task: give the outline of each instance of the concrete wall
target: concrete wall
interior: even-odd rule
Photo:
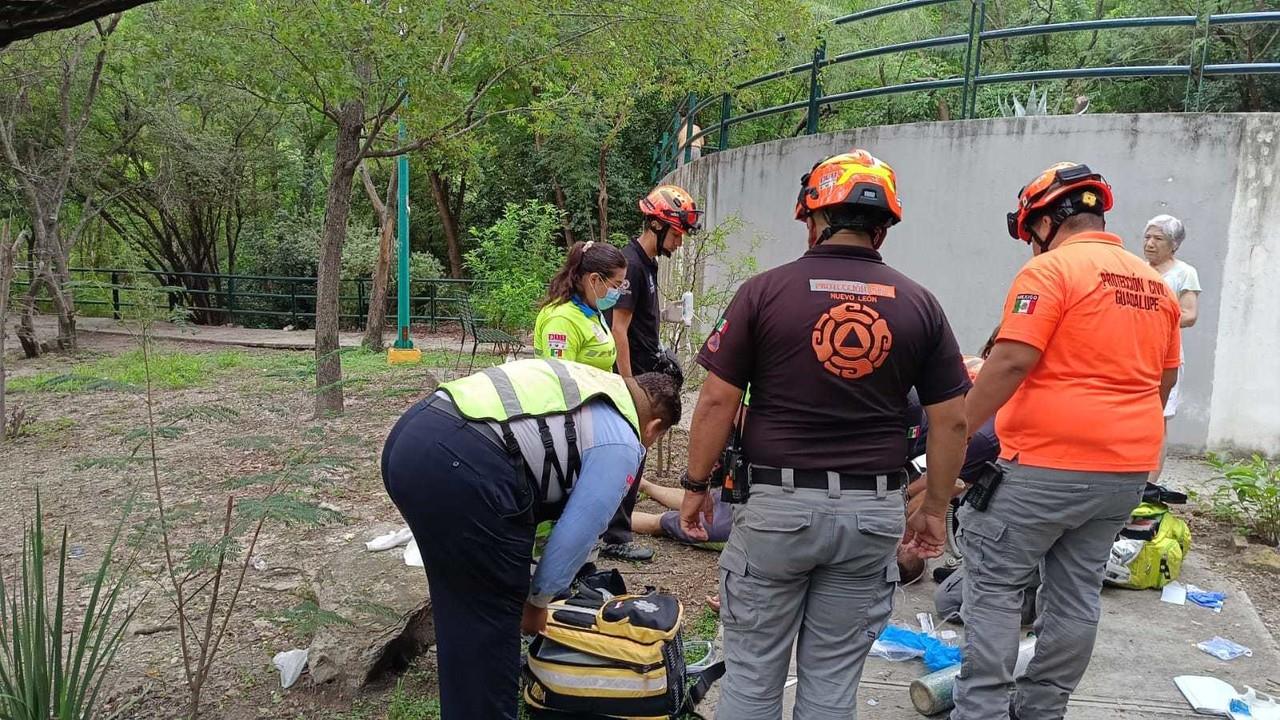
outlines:
[[[667,179],[688,188],[708,210],[708,228],[736,215],[744,223],[729,242],[740,253],[760,242],[754,251],[762,270],[789,261],[805,251],[804,228],[792,218],[799,178],[818,159],[854,147],[864,147],[896,168],[905,220],[891,231],[883,251],[887,261],[933,290],[945,307],[965,351],[976,352],[997,321],[1008,284],[1031,251],[1006,235],[1005,219],[1022,184],[1048,165],[1061,160],[1084,162],[1107,177],[1117,196],[1108,226],[1138,255],[1146,219],[1167,212],[1183,219],[1189,234],[1178,256],[1197,267],[1203,288],[1198,325],[1184,332],[1186,367],[1181,410],[1170,428],[1172,444],[1195,449],[1232,446],[1280,453],[1280,296],[1265,285],[1280,274],[1280,160],[1280,116],[1272,114],[1061,116],[1001,119],[873,127],[755,145],[708,156],[672,173]],[[717,282],[715,268],[708,268],[706,282]]]

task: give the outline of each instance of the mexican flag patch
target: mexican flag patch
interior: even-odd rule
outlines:
[[[1019,294],[1015,299],[1012,309],[1012,314],[1019,314],[1030,315],[1034,313],[1038,298],[1038,294]]]

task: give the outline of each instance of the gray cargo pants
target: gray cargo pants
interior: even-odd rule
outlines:
[[[1010,709],[1023,720],[1047,720],[1064,717],[1069,697],[1089,665],[1100,615],[1100,593],[1104,570],[1114,539],[1141,498],[1147,474],[1065,471],[1033,467],[1001,461],[1007,475],[984,513],[965,506],[960,513],[961,545],[965,560],[962,617],[966,626],[963,664],[955,686],[953,720],[994,720],[1010,717]],[[1041,562],[1040,614],[1034,626],[1038,638],[1035,655],[1010,701],[1018,649],[1023,592]]]
[[[797,699],[793,716],[797,720],[856,719],[856,692],[866,654],[890,617],[898,574],[895,551],[904,529],[904,510],[901,492],[817,490],[754,485],[747,505],[734,506],[734,527],[719,561],[726,670],[716,714],[717,720],[779,720],[782,716],[783,692],[794,644],[798,667]]]

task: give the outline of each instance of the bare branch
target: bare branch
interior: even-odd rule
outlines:
[[[385,222],[386,210],[386,206],[379,197],[376,188],[373,183],[370,173],[365,162],[361,162],[358,167],[360,177],[367,195],[379,218],[380,222]]]

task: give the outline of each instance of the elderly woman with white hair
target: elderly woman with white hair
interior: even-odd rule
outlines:
[[[1185,227],[1180,220],[1170,215],[1161,214],[1149,220],[1144,231],[1143,252],[1150,265],[1161,274],[1176,296],[1181,308],[1180,328],[1188,328],[1196,323],[1198,312],[1198,296],[1201,291],[1197,270],[1192,266],[1174,256],[1185,238]],[[1164,410],[1167,437],[1167,421],[1175,415],[1179,404],[1179,391],[1183,374],[1183,367],[1179,367],[1177,382],[1171,392]],[[1150,481],[1157,482],[1163,467],[1163,452],[1160,464],[1151,474]]]

